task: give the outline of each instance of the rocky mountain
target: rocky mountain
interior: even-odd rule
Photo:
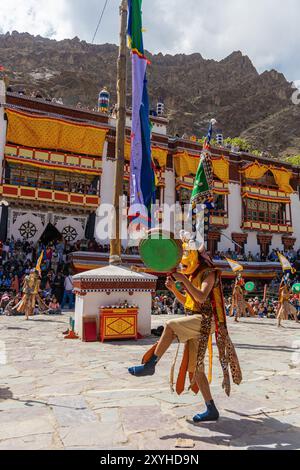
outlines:
[[[174,56],[161,54],[153,55],[147,52],[150,62],[148,77],[151,103],[154,108],[158,99],[163,99],[166,107],[166,114],[170,121],[168,133],[181,135],[184,133],[201,137],[205,134],[209,120],[213,117],[217,119],[225,137],[244,137],[257,149],[270,151],[275,157],[300,153],[300,105],[294,105],[291,99],[293,92],[291,85],[282,74],[272,70],[259,74],[249,58],[240,52],[234,52],[222,61],[206,60],[199,54],[186,55],[180,54]],[[15,32],[0,35],[0,65],[4,65],[14,90],[25,89],[27,94],[38,90],[43,96],[62,97],[64,103],[70,105],[80,104],[93,108],[97,103],[98,93],[103,86],[107,86],[112,96],[112,105],[116,100],[116,63],[118,52],[117,46],[108,44],[100,45],[92,45],[78,39],[57,41],[28,34]],[[128,107],[131,101],[131,71],[129,62],[128,69]]]

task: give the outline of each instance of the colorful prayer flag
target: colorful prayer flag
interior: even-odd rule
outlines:
[[[204,148],[208,149],[210,145],[212,139],[213,131],[213,126],[218,122],[214,119],[211,119],[209,127],[207,137],[206,135],[205,141]]]
[[[192,192],[191,201],[192,204],[203,204],[208,201],[212,201],[213,197],[213,169],[210,154],[206,151],[201,154],[199,166],[197,171],[194,183],[194,187]]]
[[[205,139],[201,155],[199,164],[194,183],[194,187],[192,192],[191,199],[192,229],[193,233],[198,232],[198,238],[199,236],[204,240],[208,233],[210,224],[210,213],[214,206],[213,183],[213,169],[210,151],[210,145],[212,137],[214,124],[218,121],[211,119],[209,126],[208,133]]]
[[[132,122],[131,145],[131,153],[130,176],[131,180],[130,189],[130,205],[134,207],[129,212],[129,216],[135,217],[137,213],[136,206],[142,206],[139,211],[140,215],[150,217],[151,204],[155,202],[155,175],[153,163],[151,156],[151,130],[149,114],[149,104],[146,73],[148,62],[144,54],[142,27],[142,15],[141,10],[142,4],[142,0],[129,0],[128,4],[129,12],[129,18],[128,31],[129,41],[132,53]]]

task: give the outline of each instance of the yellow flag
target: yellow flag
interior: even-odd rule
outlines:
[[[289,260],[284,256],[280,253],[278,252],[277,254],[282,267],[283,271],[292,271],[290,272],[295,273],[296,271],[292,266]]]
[[[243,266],[236,262],[236,261],[226,258],[226,259],[229,264],[231,268],[234,273],[243,271],[244,270]]]
[[[44,256],[44,251],[42,250],[41,254],[37,262],[36,269],[35,267],[36,271],[38,271],[40,275],[41,273],[41,266]]]

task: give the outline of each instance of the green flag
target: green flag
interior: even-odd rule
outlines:
[[[210,156],[210,152],[204,151],[206,152],[202,152],[200,161],[195,180],[191,198],[191,204],[194,205],[199,204],[203,204],[207,202],[211,202],[213,199],[213,170]]]

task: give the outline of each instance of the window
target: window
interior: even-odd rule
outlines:
[[[27,182],[26,186],[32,187],[36,187],[37,185],[37,180],[38,182],[37,178],[27,177]]]
[[[178,193],[177,198],[181,205],[189,205],[190,203],[192,192],[192,190],[184,188],[180,188],[178,191]]]
[[[212,212],[212,214],[216,216],[223,217],[227,215],[227,196],[225,195],[215,195],[214,201],[215,207]]]
[[[265,187],[274,188],[278,189],[273,173],[271,171],[267,171],[264,176],[258,180],[248,179],[250,180],[245,180],[245,184],[248,185],[252,186]]]
[[[52,189],[52,182],[48,180],[43,180],[39,181],[39,184],[41,188],[46,189]]]
[[[263,201],[251,199],[244,199],[244,220],[265,223],[285,225],[289,225],[291,223],[290,218],[290,212],[288,209],[288,204],[273,202]]]

